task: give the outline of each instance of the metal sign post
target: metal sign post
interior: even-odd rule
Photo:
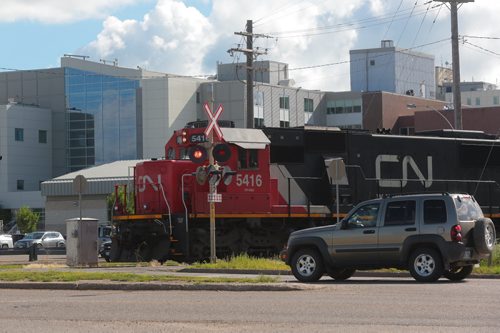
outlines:
[[[87,185],[87,181],[85,177],[82,175],[77,175],[74,180],[73,183],[73,187],[75,192],[77,193],[79,197],[78,201],[79,209],[79,216],[80,222],[82,219],[82,193],[87,190],[86,189]]]
[[[223,111],[222,105],[219,105],[214,115],[206,101],[204,104],[204,109],[208,117],[209,121],[208,125],[204,132],[209,141],[210,146],[208,151],[209,159],[209,166],[214,166],[213,148],[214,146],[214,131],[219,139],[217,140],[222,140],[222,131],[218,125],[217,121]],[[209,192],[208,196],[210,215],[210,263],[216,263],[216,248],[215,225],[215,202],[219,202],[217,197],[216,186],[217,186],[215,182],[209,181]]]

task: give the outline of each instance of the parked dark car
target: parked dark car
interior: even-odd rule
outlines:
[[[99,251],[99,255],[103,258],[108,262],[110,262],[110,253],[112,241],[111,240],[107,240],[102,242],[101,243]]]

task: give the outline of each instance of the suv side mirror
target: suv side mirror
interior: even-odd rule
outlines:
[[[341,219],[341,229],[348,229],[348,221],[347,219],[343,219],[342,221]]]

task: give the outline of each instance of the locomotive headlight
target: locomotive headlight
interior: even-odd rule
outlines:
[[[144,204],[143,207],[144,211],[145,210],[148,208],[147,204]]]

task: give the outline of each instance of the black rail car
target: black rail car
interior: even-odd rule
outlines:
[[[329,182],[325,170],[325,159],[340,158],[344,160],[348,183],[339,186],[339,205],[341,213],[345,213],[360,201],[383,195],[402,193],[431,192],[466,192],[474,195],[487,215],[494,220],[498,229],[500,218],[500,141],[482,133],[461,131],[437,131],[431,134],[408,136],[373,134],[362,131],[345,131],[326,129],[291,128],[285,129],[267,128],[263,130],[271,140],[271,162],[285,164],[308,197],[312,205],[328,205],[333,212],[336,208],[336,189]]]

